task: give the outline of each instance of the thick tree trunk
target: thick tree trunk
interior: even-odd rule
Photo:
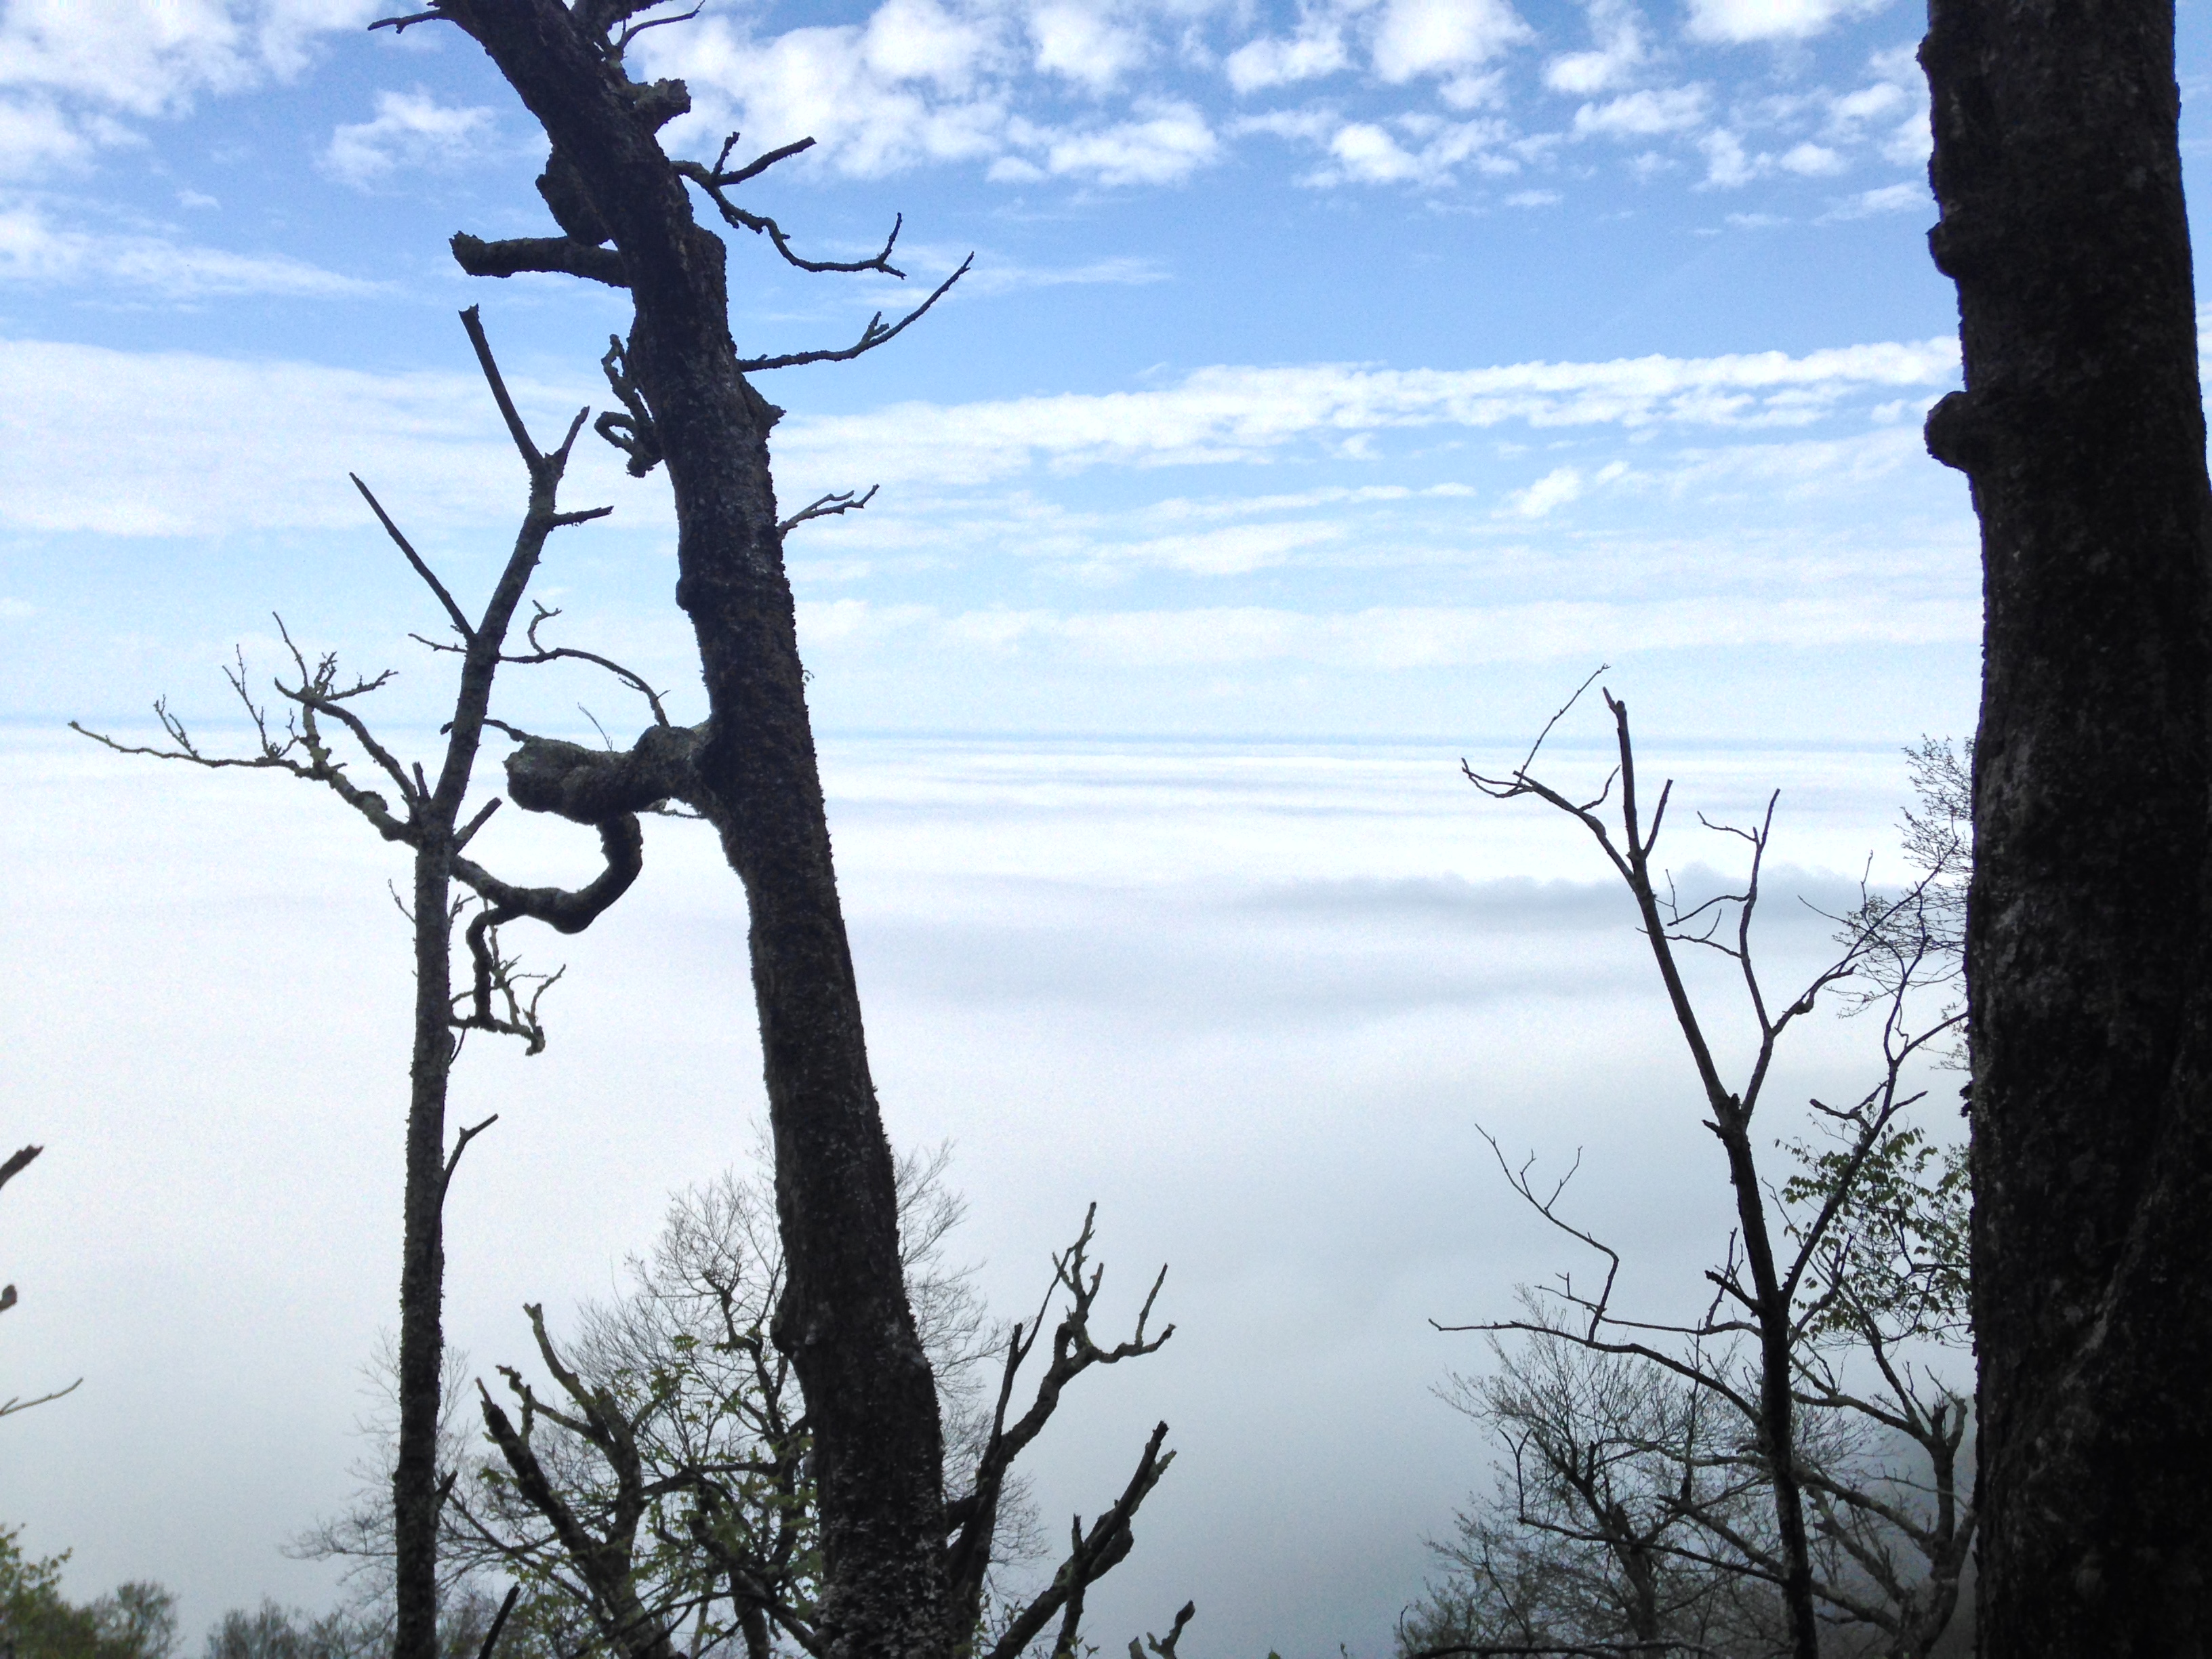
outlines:
[[[1938,404],[1927,426],[1930,451],[1969,474],[1984,532],[1985,684],[1975,765],[1976,866],[1969,918],[1969,1002],[1973,1056],[1974,1302],[1980,1361],[1978,1640],[1984,1653],[2014,1656],[2201,1656],[2212,1638],[2212,1516],[2202,1476],[2212,1464],[2212,757],[2206,476],[2191,263],[2178,154],[2172,0],[1932,0],[1924,63],[1934,97],[1935,260],[1959,288],[1966,387]]]
[[[707,739],[694,760],[695,800],[715,826],[750,902],[750,962],[762,1036],[788,1279],[775,1333],[798,1371],[813,1425],[825,1569],[821,1620],[835,1655],[945,1654],[941,1434],[933,1383],[907,1302],[899,1257],[893,1167],[870,1079],[857,988],[839,903],[769,464],[767,434],[777,414],[740,374],[728,325],[723,243],[694,221],[690,198],[623,73],[557,0],[452,1],[440,9],[481,43],[575,173],[618,252],[636,310],[627,366],[653,416],[672,479],[679,526],[678,601],[695,623],[711,714]]]

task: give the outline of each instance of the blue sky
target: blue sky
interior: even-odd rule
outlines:
[[[723,7],[640,41],[650,70],[687,76],[698,108],[670,137],[703,151],[739,129],[739,154],[811,133],[818,149],[769,175],[751,200],[826,254],[871,247],[900,211],[914,287],[975,251],[976,272],[927,324],[863,362],[767,376],[788,414],[776,447],[786,497],[883,483],[868,514],[810,527],[791,550],[824,726],[848,728],[1372,734],[1515,729],[1522,681],[1550,686],[1593,655],[1637,656],[1683,721],[1708,734],[1839,739],[1964,718],[1977,588],[1965,491],[1919,451],[1918,414],[1955,376],[1951,293],[1926,261],[1925,119],[1910,7],[1815,0],[1700,0],[1686,7],[1417,0],[1314,7],[900,3],[877,7]],[[592,349],[623,318],[616,296],[556,277],[473,285],[451,266],[445,237],[539,228],[538,139],[476,49],[448,30],[364,35],[374,6],[305,5],[47,6],[13,3],[0,42],[0,331],[15,398],[0,475],[8,610],[30,641],[0,681],[0,702],[23,714],[132,707],[135,690],[81,672],[128,630],[173,690],[271,605],[337,644],[381,653],[411,601],[343,480],[361,470],[412,526],[464,562],[491,558],[515,490],[450,313],[475,301],[543,416],[599,395]],[[599,464],[576,483],[617,503],[615,522],[571,542],[550,573],[575,619],[682,682],[684,641],[669,625],[665,495]],[[842,342],[905,294],[887,278],[805,277],[750,246],[732,261],[738,337],[763,350]],[[307,539],[327,552],[317,584],[285,579]]]
[[[1925,112],[1910,0],[1382,0],[1310,5],[1095,0],[710,4],[698,21],[644,36],[641,61],[690,81],[698,113],[668,135],[694,155],[819,139],[748,198],[821,253],[872,251],[899,212],[909,281],[797,276],[750,245],[732,254],[736,332],[749,350],[839,343],[975,252],[975,273],[925,322],[863,362],[768,376],[782,501],[880,483],[868,510],[795,532],[788,550],[878,1079],[895,1138],[950,1138],[994,1300],[1026,1306],[1046,1252],[1097,1198],[1117,1271],[1169,1258],[1178,1347],[1096,1396],[1038,1466],[1046,1513],[1091,1509],[1161,1414],[1183,1454],[1097,1615],[1112,1645],[1197,1597],[1193,1653],[1376,1654],[1487,1455],[1428,1390],[1482,1358],[1425,1324],[1505,1308],[1514,1284],[1563,1265],[1499,1194],[1474,1124],[1562,1162],[1586,1146],[1583,1188],[1663,1306],[1725,1237],[1719,1182],[1620,898],[1566,827],[1472,800],[1455,760],[1508,760],[1597,662],[1634,705],[1650,763],[1712,812],[1747,812],[1779,785],[1783,884],[1827,902],[1892,850],[1905,741],[1972,728],[1979,620],[1974,528],[1963,482],[1924,457],[1920,416],[1956,379],[1954,295],[1926,260]],[[185,1590],[187,1632],[264,1591],[314,1604],[331,1583],[276,1546],[345,1496],[360,1364],[390,1318],[407,970],[386,849],[302,790],[106,757],[58,732],[71,715],[136,731],[157,694],[220,738],[231,648],[272,669],[272,609],[313,646],[399,673],[381,717],[420,751],[446,685],[407,635],[433,614],[345,482],[357,470],[464,595],[503,556],[522,487],[453,313],[475,302],[541,433],[605,397],[596,360],[624,315],[612,295],[556,278],[471,283],[449,262],[450,234],[538,234],[540,141],[471,46],[433,27],[370,37],[352,0],[0,0],[0,846],[20,899],[0,915],[10,1127],[51,1149],[0,1202],[9,1311],[0,1395],[82,1373],[78,1395],[4,1425],[0,1508],[42,1550],[73,1547],[78,1593],[149,1575]],[[735,889],[702,837],[658,825],[637,895],[574,942],[553,1045],[539,1060],[471,1054],[460,1105],[502,1110],[456,1199],[449,1303],[454,1340],[483,1366],[521,1352],[517,1304],[605,1295],[677,1187],[746,1154],[758,1091]],[[540,580],[568,639],[625,658],[699,714],[664,489],[586,441],[566,499],[617,511],[558,540]],[[638,720],[601,685],[552,676],[507,687],[509,718],[572,732]],[[483,845],[547,880],[580,867],[573,836],[502,813]],[[1786,1097],[1850,1085],[1857,1036],[1810,1032]],[[2202,158],[2206,11],[2181,7],[2185,161]],[[1776,931],[1781,969],[1810,963],[1821,930],[1801,911]],[[1560,767],[1600,776],[1597,721],[1563,728]],[[1726,859],[1681,818],[1674,867]]]

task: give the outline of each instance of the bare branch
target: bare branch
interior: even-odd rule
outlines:
[[[439,578],[414,548],[358,474],[349,473],[349,477],[412,567],[443,605],[454,628],[464,641],[472,641],[475,636],[475,627]]]
[[[463,1153],[471,1140],[498,1121],[499,1114],[495,1114],[475,1125],[465,1127],[460,1130],[455,1145],[445,1164],[443,1174],[443,1186],[448,1187]]]
[[[29,1144],[9,1155],[3,1163],[0,1163],[0,1188],[3,1187],[43,1152],[44,1147]]]
[[[502,278],[525,273],[565,274],[595,281],[613,288],[628,289],[630,281],[623,255],[611,247],[595,246],[570,237],[518,238],[489,241],[467,233],[457,233],[449,242],[454,258],[467,275]]]
[[[848,361],[886,343],[927,313],[973,265],[972,253],[930,295],[894,325],[884,325],[880,311],[875,314],[854,345],[840,349],[826,349],[740,360],[737,366],[741,372],[750,373],[817,362]]]
[[[823,495],[801,511],[780,522],[777,527],[779,536],[787,534],[799,524],[816,519],[864,509],[879,490],[880,485],[875,485],[856,498],[855,492],[850,491]]]

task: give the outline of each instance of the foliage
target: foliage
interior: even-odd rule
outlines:
[[[1877,1326],[1893,1343],[1922,1337],[1953,1342],[1965,1338],[1970,1316],[1969,1231],[1971,1204],[1967,1151],[1963,1144],[1939,1146],[1917,1124],[1886,1129],[1861,1159],[1844,1144],[1818,1149],[1799,1141],[1788,1148],[1802,1167],[1781,1188],[1784,1200],[1799,1212],[1820,1210],[1833,1198],[1838,1206],[1828,1238],[1815,1254],[1804,1313],[1808,1334],[1819,1340],[1856,1340]],[[1792,1237],[1800,1236],[1801,1222],[1791,1221]]]
[[[157,1584],[134,1581],[80,1607],[63,1595],[59,1580],[69,1553],[41,1559],[26,1555],[20,1542],[20,1528],[0,1527],[0,1649],[19,1659],[169,1659],[175,1650],[177,1632],[173,1595]]]

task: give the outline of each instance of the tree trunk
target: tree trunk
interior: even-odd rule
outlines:
[[[392,1480],[395,1559],[395,1653],[402,1659],[434,1659],[439,1652],[437,1575],[439,1516],[438,1421],[441,1399],[444,1165],[446,1106],[453,1050],[451,979],[451,824],[437,823],[432,812],[428,838],[416,848],[412,892],[416,993],[405,1156],[398,1392],[399,1429]]]
[[[543,126],[613,242],[636,307],[627,368],[650,411],[672,478],[679,528],[678,601],[695,624],[711,714],[707,738],[694,761],[695,800],[715,827],[750,902],[750,967],[761,1029],[788,1279],[774,1330],[800,1378],[814,1433],[825,1568],[821,1618],[831,1653],[880,1658],[950,1651],[944,1612],[942,1444],[933,1382],[906,1298],[899,1256],[894,1172],[869,1073],[859,1000],[836,883],[769,470],[766,436],[778,414],[739,373],[728,325],[722,240],[695,222],[688,194],[622,69],[558,0],[448,0],[437,10],[475,37]]]
[[[2188,234],[2181,189],[2172,0],[1932,0],[1923,58],[1933,91],[1936,262],[1959,288],[1966,385],[1930,413],[1930,452],[1970,475],[1985,556],[1984,690],[1975,763],[1976,862],[1967,932],[1974,1177],[1973,1297],[1980,1358],[1978,1640],[1984,1653],[2015,1656],[2202,1656],[2212,1628],[2212,1515],[2201,1480],[2212,1458],[2204,1388],[2212,1370],[2212,980],[2208,819],[2212,817],[2206,475]]]

